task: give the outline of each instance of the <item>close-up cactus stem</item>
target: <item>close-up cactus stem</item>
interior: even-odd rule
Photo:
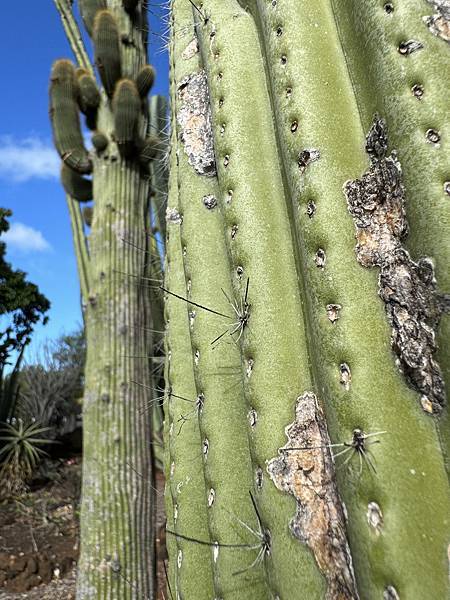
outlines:
[[[448,409],[445,388],[449,362],[442,336],[448,324],[449,282],[443,267],[449,248],[450,214],[444,184],[450,173],[445,107],[450,61],[448,44],[435,31],[447,17],[445,11],[429,20],[430,3],[420,0],[397,2],[348,1],[236,0],[172,1],[170,46],[172,130],[165,280],[167,318],[166,419],[169,539],[171,590],[180,598],[211,598],[211,584],[216,598],[446,598],[448,593],[448,547],[450,540],[450,487],[445,465],[448,457]],[[269,543],[245,560],[243,547],[230,551],[226,544],[255,544],[256,521],[249,490]],[[197,457],[202,457],[204,481],[186,479],[187,448],[195,454],[195,443],[186,427],[198,430]],[[193,494],[201,494],[208,507],[200,529],[193,520]],[[183,357],[191,365],[190,386],[173,367]],[[185,314],[183,348],[170,311]],[[192,595],[189,585],[200,574],[211,582]],[[191,566],[209,543],[212,562]],[[189,407],[173,394],[202,401]]]
[[[87,327],[86,389],[83,402],[84,452],[78,599],[275,600],[443,600],[449,597],[450,507],[450,354],[450,137],[448,92],[450,81],[450,7],[445,0],[170,0],[168,8],[170,112],[163,96],[148,96],[155,83],[155,68],[148,63],[146,15],[154,5],[143,0],[79,0],[80,13],[92,44],[93,68],[68,0],[56,0],[77,64],[57,59],[50,75],[50,112],[56,148],[63,162],[61,179],[68,198]],[[168,565],[157,569],[155,466],[163,469]],[[93,147],[86,147],[79,111],[85,115]]]

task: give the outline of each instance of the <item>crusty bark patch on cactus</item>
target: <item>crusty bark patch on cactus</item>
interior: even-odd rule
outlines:
[[[171,207],[167,207],[166,212],[166,219],[167,223],[179,225],[181,224],[183,219],[182,216],[176,208]]]
[[[296,513],[289,525],[292,534],[311,549],[317,563],[327,582],[327,599],[354,599],[358,597],[352,564],[352,560],[345,530],[345,517],[335,483],[333,461],[329,447],[330,441],[323,412],[314,393],[307,391],[297,398],[295,420],[285,430],[288,441],[279,451],[279,456],[269,461],[267,468],[269,474],[277,488],[294,496],[297,504]]]
[[[450,43],[450,4],[449,0],[427,0],[428,2],[437,12],[432,15],[423,17],[423,19],[431,33],[448,43]]]
[[[177,118],[181,130],[180,138],[188,158],[188,162],[199,175],[215,176],[216,174],[210,105],[206,73],[202,70],[201,72],[192,74],[183,79],[178,86],[177,92],[180,103]]]
[[[199,52],[199,48],[198,41],[197,37],[194,37],[191,42],[190,42],[182,53],[182,57],[184,60],[188,60],[192,58],[193,56]]]
[[[349,211],[354,220],[357,240],[356,253],[358,262],[365,267],[380,267],[379,294],[383,301],[392,330],[391,343],[397,358],[397,363],[409,384],[420,393],[422,408],[429,413],[440,413],[445,403],[444,383],[441,369],[434,356],[437,348],[435,338],[441,315],[450,310],[450,296],[438,293],[432,260],[425,257],[414,262],[402,244],[408,232],[405,209],[405,191],[402,183],[401,168],[394,151],[387,157],[387,138],[385,122],[376,115],[366,139],[366,150],[370,158],[370,166],[360,179],[347,182],[344,187]]]

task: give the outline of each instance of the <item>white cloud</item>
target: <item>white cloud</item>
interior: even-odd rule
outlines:
[[[1,241],[6,242],[8,250],[14,249],[26,252],[41,252],[50,250],[51,246],[43,236],[41,232],[31,227],[19,222],[15,222],[11,224],[9,231],[1,235]]]
[[[9,136],[0,136],[0,178],[10,180],[17,182],[23,182],[32,178],[47,179],[58,178],[60,161],[56,152],[52,145],[35,136],[17,140]]]

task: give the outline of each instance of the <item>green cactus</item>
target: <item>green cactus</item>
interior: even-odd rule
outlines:
[[[61,170],[61,182],[67,194],[79,202],[90,202],[93,198],[93,190],[92,181],[83,177],[64,163],[62,163]]]
[[[73,64],[67,60],[59,60],[54,63],[51,74],[50,87],[50,116],[53,130],[55,146],[63,161],[72,169],[82,174],[90,173],[92,169],[91,162],[85,147],[81,131],[78,107],[79,89]]]
[[[86,226],[90,228],[92,227],[93,217],[93,207],[91,206],[84,206],[82,210],[83,219]]]
[[[99,131],[94,131],[91,139],[94,147],[97,152],[102,152],[107,148],[108,144],[109,143],[108,138],[103,132]]]
[[[157,136],[150,134],[140,145],[139,160],[143,166],[148,165],[151,161],[157,157],[160,150],[161,140]]]
[[[124,157],[130,157],[135,149],[138,133],[137,129],[139,117],[141,112],[141,103],[135,83],[132,80],[122,79],[117,84],[115,88],[112,103],[114,118],[114,122],[115,140],[118,146],[120,154]]]
[[[80,560],[77,596],[80,600],[97,599],[126,600],[155,597],[155,501],[153,483],[152,405],[158,406],[151,391],[158,381],[162,323],[162,296],[148,286],[146,279],[160,277],[160,256],[151,237],[152,225],[150,206],[152,190],[148,167],[142,168],[138,155],[153,119],[147,101],[140,97],[134,82],[143,64],[147,63],[144,19],[140,12],[131,20],[119,2],[111,3],[111,11],[105,10],[106,2],[82,2],[80,6],[88,31],[92,30],[95,60],[103,89],[98,91],[70,0],[55,0],[70,43],[79,64],[77,72],[70,61],[57,61],[52,70],[50,90],[51,115],[56,146],[63,160],[62,179],[67,195],[82,292],[87,338],[87,358],[83,407],[83,430],[84,438]],[[80,127],[79,109],[91,115],[93,151],[84,148]],[[123,36],[133,36],[133,46],[119,43]],[[79,202],[94,200],[94,204],[81,210]],[[155,430],[162,417],[160,412],[155,412]],[[92,181],[81,176],[92,171]],[[157,329],[159,337],[152,338],[152,331]],[[91,229],[86,237],[84,223]],[[130,79],[120,79],[123,72]]]
[[[449,308],[447,264],[450,207],[444,202],[450,171],[445,113],[448,48],[441,36],[443,15],[425,18],[431,8],[422,0],[408,0],[402,4],[369,1],[205,0],[201,3],[172,0],[171,47],[172,132],[166,267],[167,364],[166,425],[170,574],[172,592],[183,599],[311,598],[415,599],[448,597],[448,546],[450,538],[450,489],[445,463],[448,441],[448,408],[444,387],[449,361],[441,340]]]
[[[168,297],[165,307],[166,318],[171,324],[166,339],[166,356],[174,355],[166,365],[166,379],[168,386],[165,405],[166,429],[166,458],[167,462],[166,507],[168,514],[168,523],[176,530],[180,526],[187,535],[208,536],[206,489],[202,466],[202,455],[199,451],[201,441],[196,418],[187,420],[182,429],[183,444],[178,444],[178,432],[182,423],[180,419],[193,408],[189,400],[196,397],[196,388],[194,380],[193,361],[185,358],[191,354],[188,313],[185,306],[174,297]],[[201,545],[193,545],[180,539],[173,544],[174,556],[175,589],[186,598],[195,598],[200,588],[209,598],[213,597],[211,552],[209,548]],[[175,220],[168,221],[167,248],[171,248],[166,257],[166,283],[173,289],[180,293],[186,293],[179,227]],[[169,184],[168,207],[169,214],[177,214],[179,198],[175,158],[173,153]],[[192,573],[199,564],[203,565],[198,577],[193,577]],[[184,352],[178,353],[179,346]],[[184,497],[188,497],[188,502],[184,502]]]
[[[150,166],[150,177],[153,184],[152,202],[154,227],[159,231],[164,239],[166,234],[166,216],[165,212],[167,203],[168,161],[168,147],[167,122],[168,102],[163,96],[152,96],[150,99],[150,118],[149,127],[150,135],[146,141],[147,150],[144,146],[141,152],[140,159],[144,165]],[[148,161],[148,158],[153,158],[153,160]]]
[[[94,25],[94,21],[96,13],[100,10],[106,8],[106,0],[79,0],[79,8],[82,19],[85,27],[89,35],[91,36],[93,31]]]
[[[80,109],[86,117],[86,123],[89,129],[95,130],[96,126],[97,111],[100,104],[100,94],[93,76],[91,76],[85,69],[79,68],[76,71],[80,91],[79,98],[79,105]]]
[[[111,97],[114,91],[116,83],[121,77],[122,70],[120,50],[120,37],[118,24],[116,18],[112,12],[108,10],[101,10],[96,13],[94,22],[93,35],[93,39],[95,55],[95,62],[104,88],[107,95]]]
[[[136,84],[139,94],[144,99],[148,94],[150,90],[153,85],[155,77],[155,72],[154,68],[150,65],[145,65],[139,72],[136,79]]]

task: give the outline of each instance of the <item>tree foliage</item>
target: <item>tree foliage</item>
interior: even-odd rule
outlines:
[[[0,240],[0,421],[5,420],[9,415],[16,392],[15,387],[16,375],[23,355],[23,351],[26,345],[30,340],[35,325],[40,322],[46,324],[48,320],[47,313],[50,307],[50,302],[39,290],[38,286],[26,280],[27,274],[23,271],[14,269],[10,263],[6,261],[6,243]],[[0,207],[0,236],[9,230],[8,218],[12,215],[12,211]],[[14,364],[12,374],[4,380],[5,366]],[[15,363],[11,362],[11,357],[16,354]]]

